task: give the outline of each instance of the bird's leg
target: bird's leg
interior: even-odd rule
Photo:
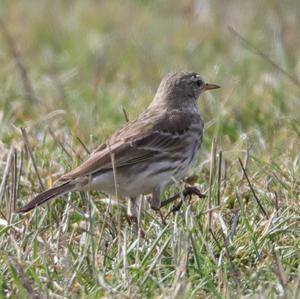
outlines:
[[[132,225],[134,229],[138,228],[138,206],[136,202],[136,198],[129,198],[127,209],[127,216],[131,225]]]
[[[185,188],[182,193],[178,193],[171,197],[161,203],[161,207],[163,207],[175,201],[176,199],[181,198],[181,194],[183,195],[183,199],[186,199],[187,196],[191,197],[192,194],[199,196],[199,198],[204,198],[205,196],[205,195],[201,193],[199,189],[195,187],[185,187]],[[182,199],[178,204],[174,205],[174,206],[168,214],[168,215],[171,213],[179,210],[183,203]]]
[[[158,211],[160,210],[161,206],[160,192],[160,188],[155,188],[153,192],[152,191],[152,196],[150,200],[150,205],[153,210]]]
[[[151,208],[157,212],[161,219],[163,224],[166,225],[165,219],[164,218],[162,214],[160,208],[161,210],[162,204],[161,206],[160,192],[160,188],[158,187],[157,189],[156,187],[152,193],[152,196],[150,200],[150,204]]]
[[[139,219],[139,206],[137,203],[137,198],[129,198],[127,210],[127,218],[129,223],[132,227],[133,234],[137,236],[139,233],[139,231],[142,237],[145,235],[145,234],[141,226]]]

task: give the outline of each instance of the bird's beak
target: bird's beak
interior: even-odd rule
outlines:
[[[204,87],[204,91],[209,90],[220,88],[220,86],[215,84],[207,83],[205,83]]]

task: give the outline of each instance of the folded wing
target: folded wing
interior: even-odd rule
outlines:
[[[61,177],[61,181],[71,180],[79,177],[92,175],[94,173],[103,170],[112,169],[112,154],[114,158],[116,168],[124,166],[139,163],[155,158],[158,153],[178,152],[185,145],[181,137],[190,127],[199,122],[191,117],[184,117],[183,112],[175,110],[162,116],[158,112],[159,118],[155,115],[151,114],[147,114],[147,111],[138,119],[128,124],[119,131],[114,134],[106,143],[101,145],[90,157],[77,168]]]

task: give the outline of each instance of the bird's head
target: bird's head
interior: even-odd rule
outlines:
[[[179,108],[188,105],[194,105],[202,92],[214,89],[221,87],[215,84],[207,83],[202,79],[200,75],[194,72],[177,72],[166,76],[162,80],[160,84],[153,102],[164,104],[168,105],[167,106]]]

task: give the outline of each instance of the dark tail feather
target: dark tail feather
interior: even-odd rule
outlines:
[[[45,191],[41,193],[31,200],[28,204],[16,211],[16,213],[24,213],[29,211],[51,199],[53,199],[64,194],[73,190],[75,186],[75,185],[70,182],[67,182],[63,184],[56,187],[54,187]]]

